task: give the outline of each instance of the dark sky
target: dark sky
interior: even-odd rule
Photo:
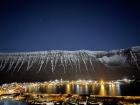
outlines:
[[[94,50],[107,50],[114,49],[127,48],[132,46],[136,46],[140,45],[140,5],[139,0],[106,0],[1,0],[0,3],[0,52],[26,51],[45,50],[77,50],[81,49]]]

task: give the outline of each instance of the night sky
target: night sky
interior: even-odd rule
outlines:
[[[114,49],[127,48],[132,46],[136,46],[140,45],[140,4],[139,0],[130,0],[132,1],[126,0],[1,0],[0,3],[0,52],[15,52],[20,51],[53,50],[51,49],[58,50],[77,50],[81,49],[94,50],[109,50]]]

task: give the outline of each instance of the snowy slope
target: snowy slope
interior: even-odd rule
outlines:
[[[106,77],[110,77],[109,73],[113,73],[112,76],[114,75],[114,78],[117,74],[119,76],[132,74],[131,73],[134,71],[139,71],[140,67],[140,46],[135,46],[137,47],[133,47],[126,49],[115,50],[107,51],[95,51],[83,50],[71,51],[57,50],[45,51],[27,52],[7,53],[0,53],[0,78],[4,78],[5,79],[7,75],[12,77],[13,76],[24,79],[28,79],[27,78],[31,79],[31,77],[36,79],[38,78],[42,79],[42,78],[46,80],[46,78],[50,79],[50,78],[54,79],[55,78],[70,78],[72,75],[72,78],[83,78]]]
[[[27,66],[26,71],[30,70],[35,63],[36,63],[39,65],[38,72],[40,72],[42,68],[43,65],[48,65],[46,64],[51,63],[51,68],[52,72],[54,72],[58,63],[63,66],[63,70],[64,68],[65,70],[68,65],[75,66],[75,65],[79,66],[81,65],[81,61],[85,66],[86,71],[88,69],[87,64],[87,63],[91,65],[92,67],[92,69],[94,69],[94,65],[93,62],[100,62],[107,66],[116,65],[116,66],[123,65],[127,63],[128,63],[127,59],[132,57],[130,57],[131,55],[134,60],[136,59],[130,54],[128,57],[128,54],[124,54],[126,50],[120,49],[122,50],[118,50],[106,51],[91,51],[85,50],[69,51],[55,50],[47,51],[29,52],[10,53],[0,53],[0,69],[1,71],[5,70],[6,66],[8,66],[6,71],[8,71],[12,70],[13,72],[16,71],[20,71],[20,68],[24,65],[22,64],[27,63]],[[140,53],[140,47],[138,46],[137,47],[133,47],[129,49],[134,52]],[[129,50],[127,53],[131,53],[130,52]]]

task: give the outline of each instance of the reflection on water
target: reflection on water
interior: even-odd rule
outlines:
[[[47,86],[46,87],[47,94],[48,92],[49,94],[52,93],[56,93],[57,87],[53,85],[49,85]]]
[[[28,104],[22,101],[18,101],[14,100],[15,101],[11,100],[1,100],[0,103],[0,105],[28,105]]]
[[[67,86],[66,89],[66,93],[69,94],[71,93],[71,88],[70,84],[65,85]]]
[[[94,84],[69,84],[53,85],[48,84],[44,85],[36,86],[28,86],[27,91],[27,92],[32,93],[42,93],[46,94],[44,93],[53,94],[91,94],[95,95],[108,96],[119,96],[121,95],[120,88],[120,84],[112,84],[114,83],[108,84],[103,84],[105,83],[98,84],[92,83]]]
[[[101,84],[100,89],[99,95],[104,96],[106,96],[106,92],[105,85],[103,84]]]
[[[121,95],[120,90],[120,85],[118,84],[116,84],[116,91],[117,91],[116,95],[119,96]]]

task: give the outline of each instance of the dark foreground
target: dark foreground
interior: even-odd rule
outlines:
[[[4,94],[0,96],[1,102],[0,100],[0,105],[139,105],[140,103],[140,97],[138,96],[111,96],[113,97],[108,96],[104,96],[88,95],[80,95],[62,94],[34,94],[28,93],[20,94],[17,93],[13,94]]]

